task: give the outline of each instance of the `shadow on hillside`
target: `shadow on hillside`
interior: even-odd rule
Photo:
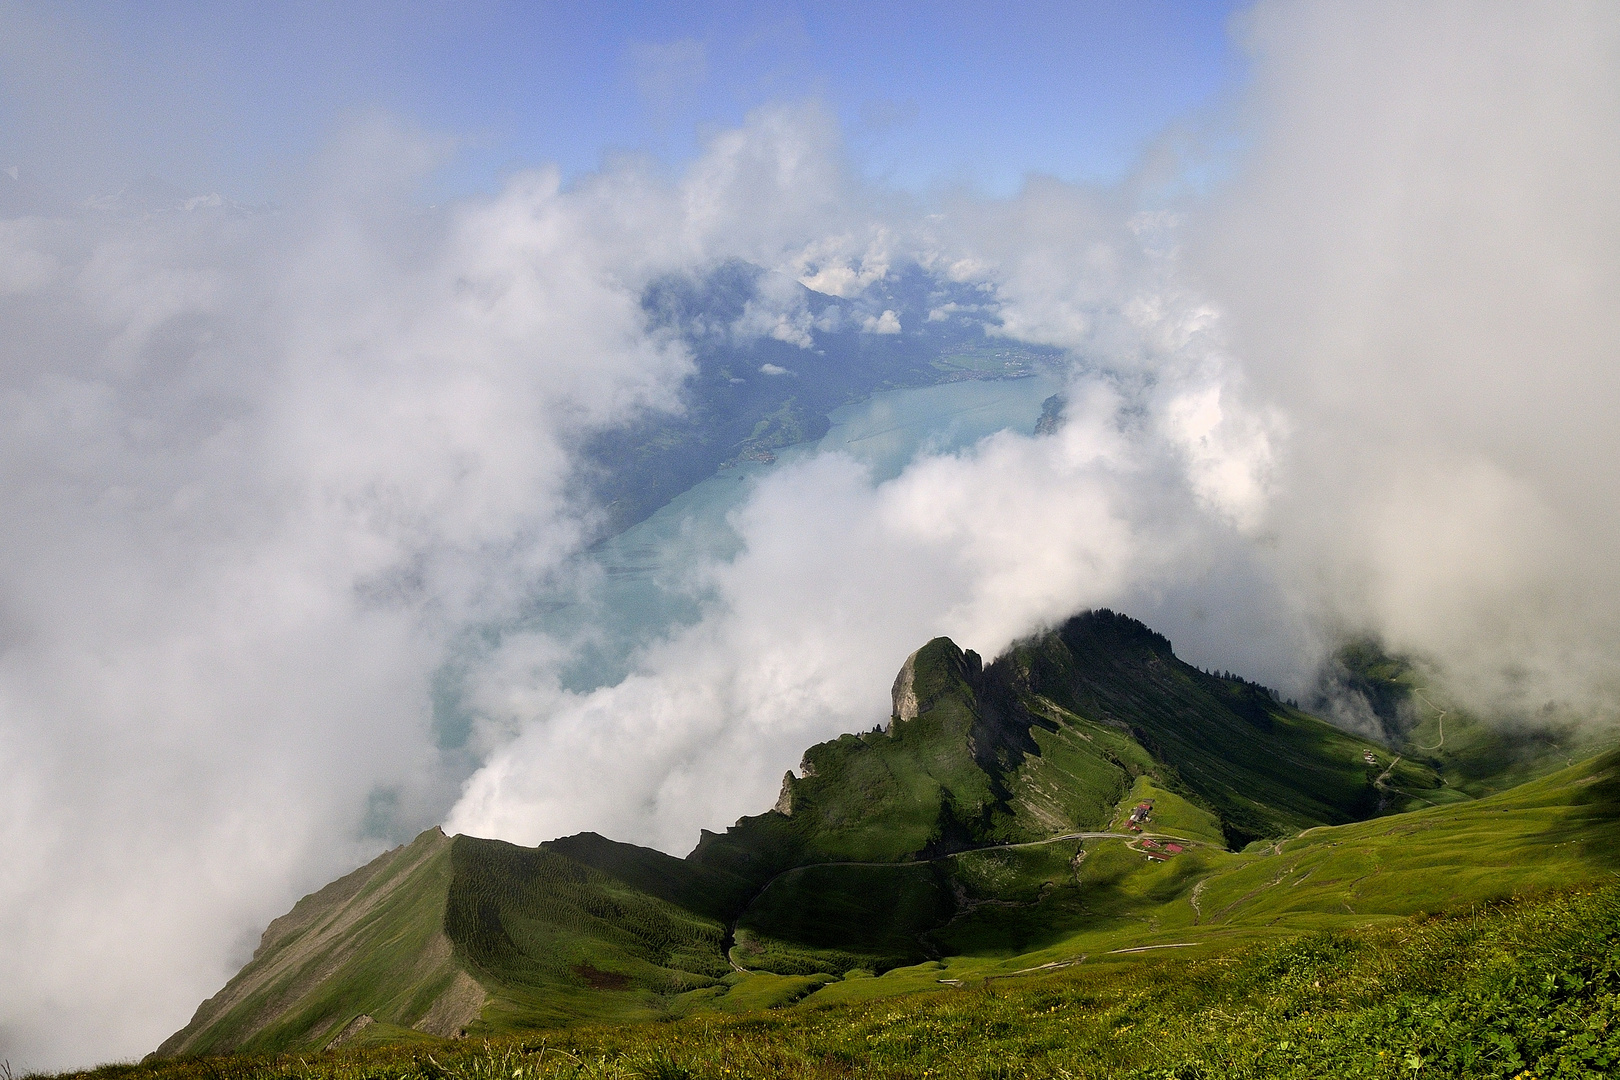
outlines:
[[[1620,751],[1610,751],[1591,763],[1587,777],[1576,781],[1576,790],[1570,801],[1572,810],[1565,823],[1543,835],[1548,843],[1561,843],[1570,840],[1572,828],[1578,830],[1584,858],[1610,871],[1620,871]]]

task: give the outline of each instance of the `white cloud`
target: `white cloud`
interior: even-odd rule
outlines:
[[[855,235],[848,234],[820,239],[808,244],[792,258],[791,264],[801,284],[816,292],[847,299],[857,297],[873,284],[887,277],[893,256],[891,250],[896,238],[888,226],[872,226],[863,251]]]
[[[716,826],[769,805],[781,774],[811,742],[885,721],[888,688],[905,653],[938,632],[992,652],[1035,626],[1061,618],[1083,604],[1107,602],[1166,558],[1175,540],[1136,531],[1131,485],[1140,452],[1117,431],[1118,398],[1105,384],[1081,387],[1072,419],[1058,436],[1040,439],[1006,433],[961,456],[922,458],[894,480],[877,485],[855,461],[834,454],[781,470],[764,480],[736,523],[746,545],[742,556],[711,571],[720,598],[701,623],[652,648],[625,682],[584,695],[523,690],[495,679],[484,702],[500,726],[521,732],[470,781],[447,826],[453,830],[530,841],[591,828],[683,853],[696,841],[695,823]]]
[[[763,374],[770,376],[781,376],[791,374],[789,370],[776,364],[766,363],[760,366],[759,371]]]
[[[51,229],[43,222],[25,219],[16,221],[0,221],[0,296],[28,294],[38,292],[51,283],[60,270],[60,263],[49,247]]]
[[[542,178],[430,221],[332,195],[253,222],[192,218],[34,222],[30,236],[7,235],[56,270],[35,276],[0,345],[0,477],[8,509],[0,528],[0,718],[7,865],[23,868],[0,883],[0,946],[9,970],[0,993],[0,1036],[10,1057],[44,1065],[151,1048],[228,975],[240,937],[379,842],[357,834],[371,791],[397,789],[405,825],[431,822],[449,792],[427,726],[427,680],[448,627],[499,612],[521,587],[575,547],[581,525],[566,496],[568,432],[666,401],[688,362],[680,351],[645,338],[635,289],[601,282],[612,239],[589,221],[591,193],[569,198]]]
[[[815,321],[800,287],[792,277],[780,272],[766,272],[756,281],[756,295],[747,302],[743,313],[731,328],[733,335],[741,339],[768,337],[807,349],[813,347],[814,340],[810,333]]]
[[[452,800],[459,758],[442,759],[429,726],[429,680],[455,631],[502,615],[578,546],[592,513],[569,496],[570,448],[582,430],[674,404],[690,360],[674,342],[646,334],[640,289],[657,275],[735,254],[782,262],[825,208],[825,169],[814,160],[827,127],[812,110],[777,110],[717,139],[687,177],[670,183],[627,163],[563,189],[554,169],[516,174],[499,194],[425,213],[404,196],[434,147],[376,123],[356,127],[275,214],[244,215],[200,202],[187,213],[14,220],[0,224],[8,298],[0,347],[0,665],[0,828],[9,872],[0,883],[0,1048],[12,1061],[45,1068],[149,1051],[242,962],[242,943],[293,901],[382,843],[360,831],[374,792],[396,806],[395,831],[430,825]]]
[[[885,310],[878,316],[868,315],[862,321],[862,332],[866,333],[887,335],[901,333],[901,326],[897,314],[892,310]]]
[[[1085,604],[1120,603],[1170,630],[1193,657],[1281,680],[1303,678],[1338,628],[1370,628],[1443,659],[1461,687],[1489,702],[1517,676],[1519,701],[1552,689],[1592,696],[1615,686],[1616,620],[1580,584],[1611,581],[1619,561],[1609,485],[1613,372],[1604,343],[1615,341],[1611,191],[1616,72],[1600,60],[1616,38],[1613,16],[1520,9],[1487,18],[1461,8],[1377,18],[1365,9],[1264,6],[1256,14],[1258,155],[1211,212],[1138,213],[1130,191],[1098,191],[1037,179],[1012,201],[960,203],[893,233],[892,250],[910,252],[959,279],[991,283],[1006,336],[1072,348],[1115,375],[1076,384],[1077,416],[1056,440],[1005,434],[962,456],[924,458],[884,485],[839,458],[819,459],[770,476],[738,519],[744,554],[713,571],[720,599],[702,622],[645,653],[631,679],[588,695],[553,694],[543,706],[492,697],[487,705],[520,735],[471,780],[451,824],[529,840],[588,826],[683,851],[693,826],[759,810],[806,741],[881,721],[898,658],[936,632],[986,651]],[[603,798],[579,778],[616,769],[634,798]],[[1196,241],[1192,276],[1179,240],[1190,229]]]
[[[1174,295],[1151,299],[1154,318],[1118,316],[1108,340],[1152,339],[1125,352],[1130,366],[1150,351],[1162,361],[1154,380],[1077,374],[1068,392],[1067,424],[1049,438],[1004,432],[959,455],[921,456],[894,479],[879,484],[845,456],[826,455],[767,475],[735,520],[743,553],[706,571],[716,598],[699,623],[646,650],[625,682],[586,694],[564,693],[550,677],[486,680],[480,702],[492,730],[517,732],[469,782],[447,825],[453,830],[530,842],[587,828],[684,854],[701,826],[715,828],[769,805],[780,776],[811,742],[883,722],[894,672],[909,650],[941,633],[992,656],[1012,640],[1088,606],[1206,593],[1212,561],[1246,559],[1237,525],[1250,529],[1265,509],[1272,430],[1264,415],[1246,409],[1217,350],[1208,312]],[[1255,637],[1271,643],[1299,632],[1284,615]],[[517,656],[547,647],[542,639],[510,642]],[[523,665],[496,660],[501,673]]]
[[[1438,659],[1480,704],[1503,699],[1530,708],[1557,697],[1614,712],[1620,623],[1607,599],[1620,587],[1620,489],[1612,418],[1620,408],[1620,375],[1612,344],[1620,338],[1620,200],[1610,179],[1620,168],[1619,8],[1603,4],[1478,5],[1446,2],[1393,10],[1376,4],[1259,5],[1243,24],[1255,63],[1250,153],[1209,212],[1192,219],[1189,255],[1250,381],[1290,417],[1291,433],[1271,523],[1291,582],[1327,620],[1366,627]]]
[[[931,308],[928,313],[925,321],[932,322],[942,322],[948,320],[951,316],[960,312],[977,312],[989,309],[987,305],[977,304],[963,304],[953,301]]]

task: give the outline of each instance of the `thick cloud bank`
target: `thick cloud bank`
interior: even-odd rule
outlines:
[[[1371,633],[1435,660],[1455,694],[1485,712],[1525,712],[1554,699],[1604,719],[1615,715],[1620,628],[1610,600],[1620,579],[1613,416],[1620,407],[1620,206],[1611,183],[1620,150],[1620,19],[1610,7],[1437,6],[1393,12],[1375,6],[1264,4],[1241,24],[1257,70],[1240,122],[1251,146],[1213,198],[1171,214],[1131,213],[1127,193],[1088,193],[1040,180],[1003,205],[960,203],[912,234],[919,258],[994,284],[1006,333],[1071,349],[1092,366],[1076,371],[1071,426],[1051,439],[1005,434],[964,455],[919,460],[898,479],[875,485],[848,462],[826,459],[770,478],[738,521],[746,552],[715,572],[718,599],[703,622],[649,651],[625,683],[581,696],[560,691],[509,644],[512,665],[486,687],[485,709],[516,735],[469,784],[450,825],[527,840],[597,827],[680,851],[693,841],[691,824],[762,809],[796,750],[812,738],[881,722],[896,660],[934,633],[989,651],[1083,605],[1122,604],[1152,619],[1202,660],[1241,667],[1295,689],[1339,633]]]
[[[410,202],[410,186],[433,148],[383,124],[349,131],[344,152],[318,164],[300,198],[277,212],[245,212],[215,198],[147,207],[116,199],[71,215],[0,221],[0,668],[0,825],[7,873],[0,877],[0,1055],[34,1067],[148,1051],[243,961],[260,927],[295,899],[401,832],[435,823],[454,798],[458,763],[441,760],[429,726],[429,682],[454,631],[501,617],[580,544],[595,511],[571,500],[572,450],[584,432],[649,409],[672,409],[691,360],[678,342],[648,334],[641,294],[655,276],[732,255],[757,257],[777,227],[801,233],[810,217],[835,230],[844,206],[828,124],[815,112],[765,113],[751,129],[722,135],[686,180],[672,184],[628,163],[561,192],[554,172],[519,174],[497,197],[426,212]]]
[[[916,259],[993,283],[1004,321],[1024,323],[1023,337],[1076,350],[1065,423],[1055,435],[1005,431],[958,455],[921,455],[897,477],[880,483],[851,458],[831,453],[768,475],[734,518],[743,553],[709,571],[713,596],[703,620],[645,651],[634,673],[620,684],[583,694],[563,691],[546,664],[556,645],[540,635],[507,639],[485,674],[477,703],[493,730],[517,732],[469,782],[447,825],[452,830],[531,842],[587,828],[685,853],[695,841],[697,823],[712,828],[769,806],[782,776],[809,743],[887,721],[889,686],[906,654],[940,633],[992,655],[1017,638],[1087,606],[1136,602],[1167,589],[1203,589],[1212,555],[1244,556],[1264,505],[1272,458],[1272,417],[1243,403],[1230,363],[1209,331],[1210,312],[1171,287],[1175,259],[1142,239],[1152,223],[1122,212],[1116,198],[1040,184],[1010,206],[959,208],[951,230],[920,226],[908,239]]]
[[[492,674],[484,707],[521,734],[473,778],[448,824],[452,830],[534,842],[573,830],[598,830],[684,853],[696,840],[695,823],[718,826],[771,805],[782,774],[809,743],[887,721],[889,685],[908,651],[942,632],[994,652],[1036,626],[1061,619],[1081,605],[1120,601],[1131,585],[1161,578],[1198,533],[1175,500],[1143,496],[1142,487],[1177,487],[1174,468],[1161,466],[1118,424],[1121,401],[1110,388],[1088,387],[1059,435],[1038,439],[1006,432],[959,456],[924,458],[890,482],[874,485],[865,469],[847,457],[830,454],[770,475],[735,521],[746,551],[714,572],[717,597],[704,621],[648,651],[637,672],[618,685],[582,695],[560,692],[536,669],[523,670],[524,641],[507,643],[508,662]]]
[[[908,651],[940,632],[987,653],[1084,605],[1113,604],[1148,618],[1196,659],[1294,686],[1339,631],[1371,631],[1436,658],[1476,704],[1612,706],[1620,633],[1609,597],[1620,583],[1620,467],[1609,418],[1620,408],[1620,203],[1613,193],[1620,114],[1620,17],[1611,6],[1264,5],[1241,24],[1256,67],[1238,122],[1243,150],[1209,196],[1172,202],[1146,181],[1103,192],[1035,178],[1011,201],[946,197],[925,208],[852,179],[831,126],[816,109],[769,109],[713,140],[679,178],[627,161],[563,190],[547,170],[516,174],[497,196],[424,210],[408,194],[434,149],[384,125],[357,128],[280,211],[248,213],[216,199],[0,219],[0,855],[0,1057],[45,1067],[148,1051],[230,975],[271,916],[389,839],[447,815],[450,828],[529,842],[585,828],[682,852],[698,833],[764,807],[806,743],[884,720],[889,682]],[[641,301],[648,283],[735,259],[767,271],[734,331],[813,348],[817,329],[801,286],[855,302],[904,267],[979,288],[1006,336],[1069,350],[1068,423],[1049,436],[1007,431],[959,454],[923,456],[882,481],[845,456],[817,456],[769,474],[734,518],[741,554],[694,570],[708,599],[701,619],[642,651],[623,683],[580,694],[561,688],[558,641],[511,633],[467,675],[479,762],[440,750],[430,724],[431,679],[457,634],[510,619],[536,583],[563,573],[601,514],[574,495],[575,449],[591,431],[678,404],[691,359],[678,336],[650,328]],[[891,308],[873,307],[869,331],[886,339],[915,330]]]
[[[1271,515],[1286,579],[1312,609],[1435,657],[1475,702],[1534,707],[1554,698],[1614,713],[1620,673],[1620,465],[1614,418],[1620,411],[1620,113],[1620,10],[1612,4],[1423,4],[1392,11],[1362,4],[1292,5],[1266,3],[1239,28],[1258,60],[1247,120],[1254,145],[1227,190],[1195,226],[1194,261],[1251,379],[1293,417],[1282,486]]]

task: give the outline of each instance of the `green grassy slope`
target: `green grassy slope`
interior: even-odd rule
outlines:
[[[1613,881],[1620,864],[1620,752],[1612,752],[1483,800],[1338,826],[1312,829],[1295,838],[1235,853],[1194,845],[1164,863],[1150,862],[1133,842],[1097,837],[1069,846],[1055,843],[1017,850],[1046,852],[1047,866],[1014,874],[1015,887],[1000,886],[1000,903],[977,906],[927,933],[942,959],[926,968],[898,968],[876,979],[830,983],[809,1001],[839,1002],[934,990],[942,980],[970,983],[1048,965],[1131,963],[1162,950],[1195,956],[1245,943],[1310,932],[1340,931],[1427,913],[1458,910]],[[1000,856],[995,849],[956,858]]]
[[[1340,823],[1372,816],[1382,808],[1374,782],[1383,766],[1367,766],[1362,754],[1370,750],[1389,760],[1384,748],[1282,704],[1263,688],[1241,680],[1208,675],[1175,658],[1168,640],[1127,616],[1101,610],[1078,616],[1051,633],[1017,646],[995,664],[1015,687],[1090,719],[1125,730],[1165,769],[1167,782],[1197,796],[1219,814],[1231,847],[1319,824]],[[1439,775],[1420,763],[1402,761],[1390,781],[1419,793],[1440,787]]]
[[[320,1048],[339,1032],[360,1042],[459,1032],[490,1033],[596,1021],[627,1022],[797,1002],[852,1002],[1080,963],[1134,963],[1137,949],[1201,950],[1303,930],[1352,926],[1534,889],[1564,887],[1609,872],[1617,799],[1612,758],[1478,801],[1440,776],[1441,759],[1407,760],[1282,704],[1260,686],[1203,673],[1175,659],[1167,640],[1127,617],[1095,611],[1018,646],[988,666],[943,637],[925,645],[901,669],[890,726],[811,747],[775,809],[704,838],[686,860],[584,834],[529,848],[432,832],[307,899],[268,931],[260,955],[159,1052]],[[1151,802],[1145,833],[1131,833],[1130,809]],[[1423,811],[1387,817],[1388,810],[1430,802]]]
[[[613,841],[592,833],[583,833],[543,843],[540,847],[598,871],[625,885],[709,919],[723,921],[732,918],[747,902],[756,890],[757,882],[689,860],[679,859],[658,851]]]
[[[1149,860],[1140,841],[1105,836],[976,850],[921,862],[853,867],[835,864],[782,875],[741,921],[753,950],[747,966],[782,972],[839,974],[856,967],[886,972],[881,979],[827,985],[815,1000],[844,1000],[931,989],[942,979],[971,979],[1123,949],[1202,946],[1231,939],[1351,926],[1601,880],[1620,864],[1620,754],[1611,753],[1487,799],[1331,827],[1235,853],[1222,850],[1213,815],[1142,778],[1120,805],[1119,818],[1142,797],[1156,801],[1149,833],[1181,842],[1185,850],[1162,863]],[[947,906],[924,902],[945,895],[955,901]]]
[[[885,970],[926,960],[937,954],[919,939],[920,933],[949,919],[956,909],[949,878],[939,864],[888,865],[821,864],[795,868],[772,880],[740,918],[732,958],[745,967],[783,974],[844,973],[853,969]]]
[[[1027,731],[1034,748],[1011,768],[1009,811],[1023,833],[1046,837],[1077,828],[1100,826],[1111,818],[1116,804],[1141,778],[1164,770],[1129,733],[1083,717],[1039,696],[1023,695],[1019,702],[1034,721]]]
[[[982,842],[996,835],[995,817],[1003,794],[975,757],[973,741],[981,722],[974,688],[982,676],[979,657],[942,638],[932,641],[907,661],[917,704],[914,715],[892,724],[889,730],[844,736],[806,750],[797,779],[789,773],[778,810],[742,820],[723,836],[706,833],[692,857],[701,864],[726,868],[762,880],[795,866],[821,861],[893,861]]]
[[[594,1019],[629,1019],[663,1015],[669,996],[715,984],[732,970],[725,957],[726,926],[718,920],[659,896],[690,893],[692,880],[716,880],[714,873],[653,852],[641,860],[616,855],[629,865],[628,880],[565,856],[561,850],[602,847],[587,840],[530,848],[462,836],[455,839],[444,929],[476,978],[492,992],[483,1016],[486,1026],[507,1027]],[[648,882],[647,870],[659,859],[675,872],[664,882]]]
[[[707,1013],[676,1023],[600,1026],[444,1044],[432,1048],[378,1047],[291,1059],[265,1056],[108,1066],[77,1076],[102,1080],[348,1080],[359,1075],[384,1080],[614,1080],[655,1076],[701,1080],[789,1076],[812,1080],[839,1080],[851,1076],[915,1080],[928,1076],[1154,1080],[1168,1078],[1373,1078],[1452,1077],[1467,1080],[1609,1077],[1620,1068],[1620,889],[1610,885],[1477,908],[1459,915],[1396,920],[1375,927],[1307,934],[1259,943],[1236,943],[1198,955],[1150,953],[1112,964],[1088,963],[965,987],[940,987],[903,999],[816,1004],[733,1017]],[[749,1003],[763,1006],[782,1000],[762,992]],[[778,989],[811,980],[777,977]]]
[[[1620,752],[1611,752],[1485,799],[1327,830],[1313,830],[1276,846],[1274,855],[1213,879],[1202,898],[1210,925],[1267,925],[1278,919],[1317,926],[1365,922],[1368,918],[1439,910],[1601,878],[1620,868]]]
[[[452,843],[436,828],[300,901],[290,913],[270,925],[254,958],[219,993],[202,1004],[190,1023],[159,1047],[157,1056],[195,1055],[240,1050],[278,1050],[290,1046],[321,1047],[355,1016],[364,1013],[405,1030],[421,1025],[438,1034],[450,1034],[470,1018],[447,1006],[434,1014],[434,1005],[455,992],[458,972],[442,928]]]
[[[1156,802],[1149,833],[1186,842],[1183,852],[1162,863],[1147,860],[1140,840],[1101,836],[977,849],[920,861],[861,865],[818,864],[781,874],[743,914],[732,953],[750,972],[729,972],[723,958],[725,927],[559,852],[464,838],[419,840],[447,870],[445,923],[458,957],[491,994],[480,1019],[466,1026],[478,1036],[591,1021],[629,1022],[699,1013],[731,1013],[792,1004],[850,1004],[1081,966],[1111,978],[1173,951],[1181,964],[1305,932],[1342,932],[1419,913],[1459,909],[1613,878],[1620,845],[1620,754],[1611,754],[1484,800],[1332,827],[1236,853],[1222,850],[1211,813],[1142,777],[1118,804],[1120,813],[1144,797]],[[664,859],[586,836],[555,846],[630,865],[624,877],[647,873]],[[376,1024],[356,1045],[409,1036],[408,1013]],[[373,999],[347,998],[348,1012],[379,1010]],[[670,865],[666,890],[682,888],[681,871]],[[272,1039],[236,1043],[245,1049],[276,1047]],[[281,1048],[314,1047],[321,1042],[290,1040]],[[358,896],[353,881],[333,886]],[[333,1025],[347,1014],[327,1007]]]
[[[1427,763],[1393,759],[1385,748],[1280,703],[1262,687],[1201,672],[1175,658],[1167,640],[1130,618],[1102,610],[1078,616],[1054,631],[1019,644],[988,667],[947,639],[935,639],[908,660],[896,685],[895,716],[887,730],[843,737],[807,750],[798,778],[789,773],[778,810],[742,820],[724,835],[705,834],[692,859],[760,882],[796,865],[821,861],[903,861],[991,844],[1026,842],[1103,826],[1120,798],[1144,775],[1215,813],[1227,843],[1234,847],[1308,827],[1368,818],[1415,793],[1442,791],[1440,777]]]
[[[732,970],[724,957],[727,918],[751,896],[754,886],[700,865],[586,834],[530,849],[464,836],[448,838],[435,829],[305,899],[270,927],[254,960],[156,1052],[163,1057],[236,1051],[318,1050],[343,1032],[343,1041],[372,1042],[423,1033],[449,1036],[468,1028],[508,1027],[589,1019],[643,1019],[666,1014],[668,999],[697,987],[713,985]],[[368,1026],[349,1031],[348,1025],[362,1016]]]

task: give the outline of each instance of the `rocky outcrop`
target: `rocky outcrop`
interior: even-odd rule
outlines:
[[[893,705],[892,718],[887,730],[892,733],[895,723],[913,719],[919,714],[919,704],[915,689],[915,669],[917,657],[921,650],[917,650],[909,655],[898,673],[891,692]]]
[[[360,1014],[346,1024],[331,1041],[327,1043],[324,1049],[331,1050],[342,1046],[351,1041],[368,1027],[372,1026],[375,1022],[374,1018],[368,1014]]]
[[[464,971],[457,971],[456,977],[414,1028],[429,1034],[453,1038],[466,1035],[466,1027],[479,1017],[488,996],[486,989]]]
[[[777,813],[791,817],[793,812],[793,786],[795,779],[793,772],[789,770],[784,776],[779,797],[773,808]]]
[[[1038,436],[1055,434],[1062,426],[1065,419],[1066,400],[1062,394],[1054,394],[1043,401],[1041,414],[1034,428],[1034,434]]]

